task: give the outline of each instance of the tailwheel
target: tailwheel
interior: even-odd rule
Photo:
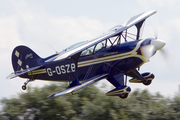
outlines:
[[[152,80],[147,80],[143,81],[143,84],[147,86],[151,84]]]
[[[30,82],[35,80],[33,79],[28,79],[24,84],[22,87],[23,90],[26,90],[26,85]]]
[[[123,93],[118,96],[123,99],[124,99],[128,97],[128,93]]]
[[[26,85],[23,85],[22,88],[24,90],[26,90]]]

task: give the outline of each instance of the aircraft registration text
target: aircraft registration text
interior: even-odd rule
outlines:
[[[75,65],[73,62],[72,64],[68,64],[64,65],[56,66],[55,69],[49,68],[45,69],[47,70],[47,74],[50,76],[54,76],[52,75],[55,74],[59,75],[68,73],[75,72]]]

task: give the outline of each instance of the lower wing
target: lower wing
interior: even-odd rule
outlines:
[[[89,79],[84,82],[83,82],[79,85],[69,88],[67,88],[58,92],[53,94],[47,97],[55,97],[70,93],[72,93],[80,89],[85,87],[98,81],[107,77],[109,75],[107,74],[101,74],[103,75],[99,75]]]

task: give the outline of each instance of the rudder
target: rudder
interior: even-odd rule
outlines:
[[[12,64],[14,71],[18,71],[30,68],[35,67],[42,64],[43,60],[32,50],[29,48],[25,46],[18,46],[15,48],[14,49],[12,53]]]

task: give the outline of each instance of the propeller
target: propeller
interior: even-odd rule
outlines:
[[[175,57],[174,53],[172,53],[168,51],[166,50],[168,49],[161,49],[160,51],[161,55],[165,61],[169,69],[172,69],[173,65],[174,65]]]
[[[153,27],[154,29],[153,30],[155,39],[151,41],[151,44],[155,45],[157,49],[160,53],[168,67],[170,70],[172,68],[175,60],[175,55],[174,54],[169,52],[170,51],[165,48],[162,48],[166,45],[165,41],[162,40],[158,38],[158,27]]]
[[[159,39],[156,39],[152,38],[151,43],[148,45],[146,45],[142,47],[141,48],[142,55],[144,56],[144,61],[147,62],[148,62],[151,57],[159,50],[160,50],[164,47],[166,43],[163,41]]]
[[[173,66],[175,58],[175,55],[171,53],[168,51],[166,50],[168,49],[162,48],[161,49],[157,49],[160,51],[161,55],[169,68],[171,69]],[[153,27],[152,25],[153,32],[156,40],[161,40],[159,39],[158,38],[158,27],[156,26]]]
[[[151,24],[154,35],[154,38],[151,38],[151,43],[148,45],[142,47],[141,50],[145,59],[146,62],[148,62],[151,57],[158,51],[163,51],[163,49],[162,49],[165,45],[166,44],[163,40],[159,39],[158,38],[158,29],[157,25],[155,26],[152,25],[152,22]]]
[[[165,61],[168,67],[171,69],[173,65],[175,57],[176,56],[170,53],[170,52],[163,48],[166,44],[165,41],[162,40],[157,37],[159,37],[158,34],[158,28],[159,20],[158,18],[154,21],[158,21],[157,22],[152,24],[152,20],[151,23],[152,28],[154,35],[154,39],[153,37],[150,45],[143,46],[141,49],[141,51],[143,55],[146,62],[148,62],[151,57],[152,57],[158,50]],[[154,27],[153,24],[156,24]]]

